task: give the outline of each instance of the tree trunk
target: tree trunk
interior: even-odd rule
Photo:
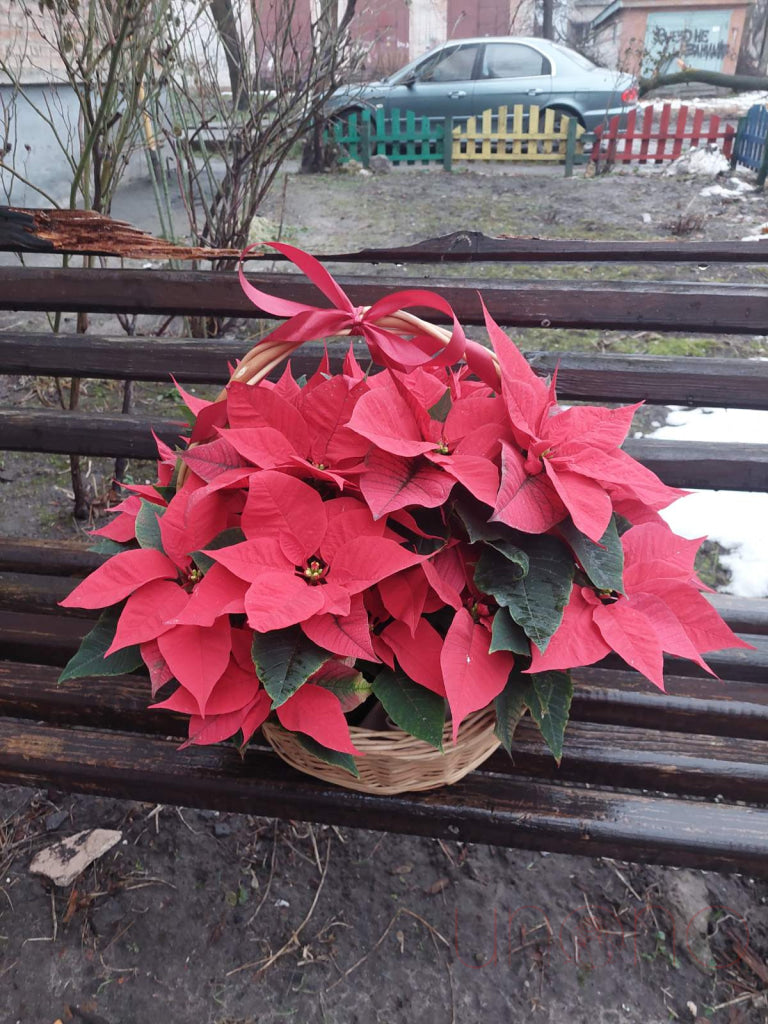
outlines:
[[[324,52],[337,45],[338,40],[346,33],[356,9],[357,0],[348,0],[342,18],[338,19],[338,6],[335,0],[323,0],[319,16],[315,26],[315,48],[320,55],[321,65],[324,60],[331,66],[333,62],[333,55],[329,52]],[[319,173],[329,170],[336,156],[335,146],[324,144],[326,121],[322,116],[317,116],[303,146],[300,173]]]
[[[220,39],[224,48],[231,88],[234,108],[239,110],[248,109],[247,80],[243,73],[245,65],[240,39],[236,24],[231,0],[209,0],[209,7]]]
[[[731,89],[735,92],[745,92],[761,90],[768,90],[768,77],[760,76],[732,75],[706,70],[692,68],[681,72],[644,79],[640,79],[639,93],[641,97],[656,89],[673,85],[693,83],[701,83]]]
[[[542,37],[551,40],[554,38],[553,25],[553,10],[554,0],[542,0],[542,26],[541,33]]]

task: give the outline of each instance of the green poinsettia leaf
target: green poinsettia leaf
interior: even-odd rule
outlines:
[[[342,701],[352,698],[369,697],[372,691],[371,685],[359,671],[341,678],[334,678],[322,677],[322,669],[320,675],[311,679],[313,683],[331,691]]]
[[[170,502],[177,492],[177,489],[175,485],[170,485],[162,486],[155,483],[154,488],[159,496],[168,502]],[[178,471],[179,470],[174,470],[174,478]]]
[[[510,651],[514,653],[529,656],[530,652],[530,643],[523,629],[513,619],[507,607],[500,607],[493,618],[491,643],[489,649],[489,654],[501,650]]]
[[[321,666],[329,657],[328,653],[308,639],[298,625],[286,629],[271,631],[265,634],[255,633],[252,642],[252,658],[259,679],[272,700],[272,707],[277,708],[292,696]]]
[[[516,587],[527,571],[527,559],[516,562],[512,561],[493,547],[485,546],[476,566],[474,576],[475,584],[482,593],[492,595],[502,607],[506,607],[515,594]]]
[[[526,536],[515,531],[512,537],[505,537],[493,538],[488,541],[489,546],[504,556],[509,562],[518,567],[521,572],[515,575],[527,575],[530,568],[530,558],[524,549],[516,538],[523,538]]]
[[[490,522],[489,518],[494,513],[490,507],[468,495],[462,495],[454,504],[454,510],[466,530],[470,543],[476,543],[480,541],[488,541],[503,537],[510,529],[503,524],[496,522]]]
[[[615,591],[623,594],[623,577],[624,559],[623,550],[614,515],[597,545],[577,529],[570,519],[559,525],[560,531],[574,552],[589,579],[597,589]]]
[[[515,730],[526,710],[525,691],[525,678],[513,670],[504,689],[494,700],[496,719],[495,734],[506,751],[510,754]]]
[[[176,413],[183,419],[190,428],[194,427],[197,417],[195,413],[188,407],[178,395],[174,395],[177,402],[177,408],[173,411]]]
[[[438,402],[433,405],[428,411],[431,418],[444,423],[452,407],[452,401],[450,392],[447,388],[443,395]]]
[[[101,554],[111,555],[119,553],[128,549],[130,543],[121,543],[106,537],[97,537],[88,547],[89,551]]]
[[[59,677],[59,683],[72,679],[94,676],[113,676],[131,673],[144,665],[138,645],[125,648],[112,654],[105,658],[105,654],[114,639],[117,623],[122,606],[105,610],[91,631],[84,637],[78,650],[69,661]]]
[[[501,546],[496,543],[484,551],[478,563],[475,574],[476,585],[485,593],[491,594],[501,606],[508,608],[511,616],[542,652],[561,623],[564,610],[570,596],[575,567],[572,555],[564,544],[552,536],[524,536],[520,543],[520,548],[513,544]],[[526,557],[528,561],[527,572],[523,573]]]
[[[619,536],[621,536],[630,529],[631,529],[633,524],[627,519],[617,513],[614,513],[613,518],[616,524]]]
[[[334,750],[323,745],[307,735],[299,733],[294,733],[297,740],[307,751],[326,763],[332,765],[343,768],[356,778],[359,778],[359,773],[352,755]]]
[[[372,685],[373,692],[382,705],[387,714],[400,729],[442,751],[442,738],[445,720],[445,700],[439,695],[412,681],[400,671],[384,669],[377,676]]]
[[[141,499],[141,506],[136,517],[135,528],[136,538],[141,548],[149,548],[163,552],[162,540],[159,521],[165,511],[165,507],[154,504],[145,499]]]
[[[218,550],[222,548],[235,545],[245,540],[245,533],[238,527],[232,527],[221,532],[206,545],[206,549],[213,550]],[[192,559],[199,570],[204,573],[208,572],[215,563],[211,557],[201,551],[195,551],[191,553]]]
[[[559,764],[562,754],[565,729],[568,721],[573,689],[570,673],[558,671],[548,671],[524,677],[528,680],[523,692],[523,698],[548,747]]]

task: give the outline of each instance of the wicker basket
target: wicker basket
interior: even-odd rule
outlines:
[[[392,794],[431,789],[454,783],[485,761],[500,746],[494,731],[496,722],[494,708],[487,708],[470,715],[462,722],[456,743],[452,741],[451,724],[447,723],[444,730],[442,752],[398,729],[373,730],[360,727],[350,727],[350,734],[355,747],[366,755],[355,760],[359,775],[358,779],[344,769],[324,762],[305,749],[294,734],[272,721],[262,724],[262,735],[284,761],[304,773],[343,787],[369,793]],[[231,381],[255,385],[282,363],[300,346],[301,341],[285,342],[268,338],[258,344],[245,355],[231,375]],[[421,335],[446,348],[451,340],[451,331],[401,309],[377,320],[376,325],[404,338]],[[471,364],[470,352],[474,350],[490,360],[493,378],[498,376],[498,362],[475,342],[466,341],[465,360]],[[181,464],[177,485],[182,484],[187,472],[187,464]],[[366,313],[369,307],[360,307],[358,313]],[[350,335],[350,330],[342,330],[339,335]],[[219,396],[219,400],[226,395],[226,389]]]
[[[262,726],[262,734],[279,756],[297,770],[330,783],[361,792],[389,795],[433,789],[453,784],[484,762],[500,745],[494,731],[496,719],[492,707],[470,714],[462,723],[456,744],[452,742],[450,722],[446,724],[443,735],[444,753],[398,729],[373,730],[352,726],[350,733],[354,746],[365,755],[354,759],[359,778],[339,766],[326,763],[306,750],[295,735],[270,720]]]

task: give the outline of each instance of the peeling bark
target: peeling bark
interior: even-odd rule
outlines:
[[[239,250],[181,246],[139,230],[125,222],[116,220],[91,210],[49,209],[28,209],[0,206],[0,250],[28,252],[97,255],[141,259],[167,260],[236,259],[239,255]]]

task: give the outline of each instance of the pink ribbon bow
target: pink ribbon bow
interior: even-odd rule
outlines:
[[[270,295],[256,288],[247,281],[242,266],[243,259],[254,246],[248,247],[241,255],[238,270],[240,283],[246,296],[257,306],[269,314],[289,319],[264,338],[259,344],[285,343],[292,349],[307,340],[340,335],[358,335],[364,338],[375,361],[381,365],[404,371],[428,364],[433,367],[451,365],[472,354],[475,372],[493,386],[499,382],[488,351],[467,340],[450,304],[435,292],[421,289],[399,291],[383,298],[370,307],[355,307],[327,270],[311,255],[291,245],[274,242],[268,244],[291,260],[333,304],[333,308],[320,308]],[[394,316],[408,306],[428,307],[451,317],[453,327],[448,343],[444,345],[431,334],[421,328],[417,319],[407,314]],[[412,333],[402,334],[412,328]]]

